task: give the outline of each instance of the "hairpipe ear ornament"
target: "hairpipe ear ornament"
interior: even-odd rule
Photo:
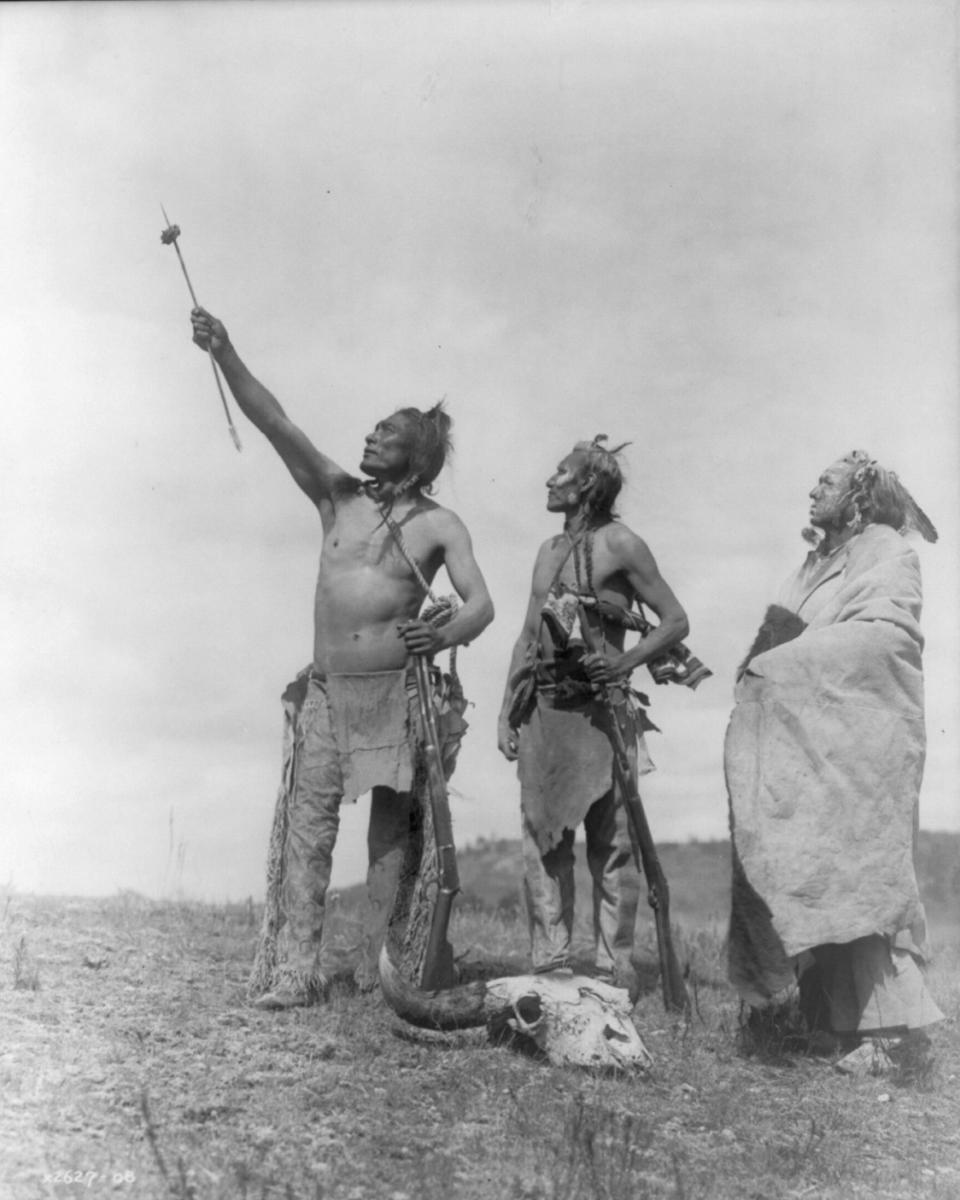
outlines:
[[[194,307],[199,307],[199,303],[190,280],[177,240],[181,233],[179,226],[171,223],[161,203],[161,211],[168,226],[161,232],[161,242],[165,245],[172,245],[176,252]],[[237,450],[241,451],[242,447],[240,439],[232,420],[217,366],[213,355],[212,348],[208,346],[208,353],[211,366],[223,407],[231,437]]]

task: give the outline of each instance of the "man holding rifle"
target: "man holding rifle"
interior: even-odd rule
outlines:
[[[353,476],[317,449],[238,357],[222,323],[199,306],[191,314],[194,342],[214,356],[242,412],[271,442],[297,484],[317,508],[322,528],[322,546],[316,592],[312,665],[284,695],[287,723],[284,778],[271,837],[267,907],[251,988],[260,1007],[279,1009],[311,1004],[323,998],[327,981],[322,942],[325,900],[342,803],[372,790],[368,886],[373,916],[366,931],[357,982],[363,987],[375,985],[377,959],[408,843],[421,721],[413,658],[472,641],[493,618],[493,607],[463,522],[426,495],[444,464],[450,445],[450,419],[439,404],[427,412],[405,407],[380,421],[366,439],[360,470],[367,480]],[[417,618],[425,592],[442,565],[462,603],[442,626]]]
[[[642,857],[651,890],[651,904],[661,903],[665,921],[658,923],[662,964],[671,959],[673,979],[663,979],[667,1006],[681,1009],[687,1000],[670,946],[666,888],[636,789],[636,777],[653,769],[643,731],[652,727],[630,686],[631,673],[646,663],[661,675],[694,686],[709,672],[680,643],[690,628],[683,608],[661,575],[646,543],[616,518],[613,506],[624,482],[616,450],[607,449],[600,437],[576,444],[547,483],[547,510],[564,516],[564,532],[543,543],[537,556],[526,620],[512,655],[498,733],[499,748],[509,761],[519,760],[526,900],[534,970],[549,971],[568,967],[574,912],[574,830],[583,822],[594,897],[595,960],[597,975],[622,983],[628,975],[639,890],[629,876],[631,858]],[[629,650],[624,649],[626,629],[639,629],[647,634]],[[633,605],[650,607],[660,621],[654,628]]]

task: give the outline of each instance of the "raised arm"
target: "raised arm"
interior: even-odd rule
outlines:
[[[239,357],[222,323],[202,307],[192,309],[193,341],[204,350],[211,350],[241,411],[268,439],[277,451],[300,488],[319,506],[332,500],[339,482],[350,478],[347,472],[316,449],[303,432],[291,422],[277,400],[252,374]]]

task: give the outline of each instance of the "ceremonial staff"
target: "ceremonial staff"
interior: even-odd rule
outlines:
[[[177,240],[181,232],[179,226],[171,223],[161,203],[161,210],[167,225],[166,229],[161,233],[161,242],[166,245],[173,245],[175,250],[195,308],[200,307],[195,293],[181,252]],[[241,451],[242,447],[240,439],[232,420],[212,349],[209,345],[207,349],[211,366],[223,406],[230,434],[237,450]]]

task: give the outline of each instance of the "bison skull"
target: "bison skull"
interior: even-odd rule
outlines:
[[[463,985],[445,991],[423,992],[401,977],[383,949],[380,962],[381,987],[388,1004],[400,1017],[417,1026],[436,1029],[458,1029],[485,1024],[494,1037],[507,1029],[534,1046],[554,1064],[625,1070],[648,1070],[653,1062],[632,1020],[628,991],[587,977],[552,973],[508,977]]]

